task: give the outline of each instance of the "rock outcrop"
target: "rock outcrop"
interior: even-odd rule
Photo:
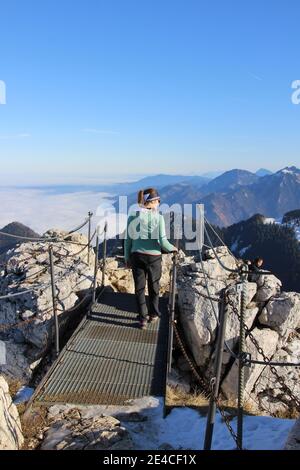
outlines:
[[[45,433],[44,439],[41,446],[41,450],[109,450],[113,451],[118,450],[129,450],[133,448],[132,442],[128,432],[121,424],[119,420],[111,416],[106,416],[102,414],[91,416],[85,416],[83,411],[77,408],[70,407],[67,411],[57,414],[50,427]]]
[[[263,350],[267,357],[271,357],[275,354],[278,338],[278,334],[270,329],[264,329],[262,330],[255,328],[253,335],[255,339]],[[222,384],[222,390],[226,397],[231,400],[236,399],[238,387],[238,369],[239,367],[238,360],[235,360],[229,372],[226,376]],[[249,367],[245,367],[245,386],[244,390],[248,396],[253,389],[255,382],[260,376],[265,366],[257,364],[253,364]],[[246,338],[246,351],[250,353],[252,359],[263,361],[263,358],[249,338]]]
[[[24,441],[22,433],[21,425],[17,408],[13,403],[9,392],[9,388],[7,383],[3,376],[0,375],[0,450],[16,450],[20,449]]]
[[[187,343],[197,364],[205,377],[209,378],[212,374],[220,304],[218,300],[224,287],[237,284],[238,276],[234,273],[226,271],[219,264],[212,250],[208,250],[204,255],[203,265],[186,260],[182,264],[179,274],[178,293],[180,317]],[[255,278],[251,277],[251,282],[246,281],[246,312],[245,321],[246,325],[268,358],[280,362],[300,362],[300,294],[293,292],[281,292],[281,282],[273,275],[256,274]],[[252,409],[274,414],[283,412],[287,413],[293,410],[295,405],[272,372],[269,366],[256,364],[245,368],[245,388],[247,398]],[[228,349],[224,348],[221,389],[226,399],[232,400],[237,398],[238,364]],[[239,294],[231,292],[228,307],[228,316],[225,337],[228,346],[234,354],[238,354],[239,322],[237,312],[239,308]],[[300,394],[300,376],[298,368],[281,367],[276,370],[296,396]],[[218,247],[216,251],[223,264],[230,269],[236,269],[236,263],[226,247]],[[252,359],[264,360],[247,334],[246,336],[246,351],[251,354]]]
[[[134,293],[134,283],[132,274],[132,270],[125,267],[123,260],[123,258],[109,257],[106,261],[106,285],[110,286],[117,292],[121,292]],[[170,281],[170,272],[172,265],[172,261],[173,257],[172,254],[166,254],[162,256],[162,275],[160,283],[160,294],[162,295],[169,291]],[[183,260],[185,257],[182,251],[179,254],[179,259]]]
[[[25,382],[30,379],[32,372],[48,349],[52,341],[54,332],[51,283],[49,264],[49,242],[30,242],[21,244],[7,252],[5,258],[5,267],[0,274],[0,295],[13,294],[24,291],[28,293],[0,301],[0,339],[6,351],[6,364],[0,364],[0,369],[4,373],[18,378]],[[58,230],[49,230],[44,236],[58,239],[53,244],[55,281],[57,292],[57,309],[61,328],[67,323],[68,314],[75,310],[80,298],[84,296],[92,283],[94,268],[94,251],[90,249],[90,264],[88,265],[87,237],[77,233],[70,235],[66,232]]]
[[[300,327],[300,294],[293,292],[285,292],[280,295],[272,299],[270,299],[265,308],[264,307],[260,316],[259,315],[259,320],[262,325],[266,325],[278,332],[281,344],[285,342],[292,331]]]

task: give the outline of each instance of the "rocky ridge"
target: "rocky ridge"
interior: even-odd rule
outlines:
[[[180,317],[186,338],[194,358],[204,376],[209,377],[212,371],[217,329],[217,319],[214,313],[219,314],[219,302],[207,298],[207,287],[211,297],[218,298],[223,288],[237,282],[236,276],[223,270],[216,259],[212,250],[206,250],[203,266],[206,276],[204,276],[201,263],[182,263],[179,277],[178,294]],[[247,294],[246,324],[267,357],[275,361],[300,363],[300,292],[281,292],[281,281],[272,275],[258,275],[254,282],[246,282]],[[273,374],[268,366],[255,364],[245,368],[245,391],[249,407],[258,413],[275,414],[288,414],[295,411],[295,405]],[[226,399],[233,401],[237,399],[238,363],[225,348],[223,361],[221,389]],[[238,294],[235,294],[228,308],[228,320],[226,328],[225,339],[233,352],[237,353],[239,333],[239,321],[234,309],[239,307]],[[296,397],[300,395],[299,368],[279,367],[278,373]],[[224,265],[233,270],[237,264],[226,247],[218,247],[217,252]],[[246,340],[246,349],[253,359],[264,360],[247,335]]]
[[[11,377],[20,379],[23,383],[28,383],[34,370],[48,351],[53,339],[54,331],[51,281],[49,263],[48,242],[26,242],[19,245],[5,253],[4,266],[0,274],[0,295],[14,294],[24,291],[29,291],[25,294],[0,300],[0,337],[1,349],[5,351],[5,360],[0,363],[0,371]],[[66,238],[65,240],[57,243],[53,243],[55,281],[57,292],[57,309],[61,331],[67,323],[69,317],[92,284],[94,270],[94,251],[90,249],[90,265],[88,261],[87,237],[77,233],[69,234],[60,230],[50,230],[43,236],[48,237]]]

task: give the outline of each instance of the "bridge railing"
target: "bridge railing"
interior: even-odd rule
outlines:
[[[89,212],[87,218],[79,225],[70,231],[63,237],[29,237],[21,236],[0,231],[0,235],[17,240],[21,242],[26,242],[45,243],[49,244],[48,251],[49,255],[48,264],[40,272],[50,272],[50,282],[46,283],[39,283],[32,288],[0,296],[0,301],[9,301],[21,296],[40,292],[45,289],[51,287],[52,299],[52,308],[42,313],[47,313],[52,310],[54,326],[54,343],[56,356],[59,356],[60,347],[59,340],[60,336],[58,316],[58,291],[56,285],[60,281],[68,274],[75,270],[76,266],[67,267],[63,274],[57,277],[55,275],[55,267],[57,266],[55,258],[58,258],[58,262],[65,258],[77,258],[83,251],[87,250],[87,263],[89,266],[90,258],[90,253],[92,242],[96,235],[95,258],[95,267],[93,279],[87,293],[82,300],[67,311],[77,310],[81,304],[86,301],[87,297],[94,293],[97,287],[98,260],[99,252],[99,236],[102,235],[95,230],[91,235],[91,225],[93,213]],[[34,315],[32,318],[12,324],[4,324],[0,325],[0,332],[18,328],[22,328],[37,320]],[[82,243],[74,241],[68,239],[72,234],[77,232],[86,226],[88,224],[88,239],[87,243]],[[76,253],[72,253],[66,250],[66,254],[60,253],[54,249],[60,243],[76,245],[81,247]],[[6,263],[1,263],[2,269],[5,269]],[[106,239],[107,227],[107,223],[104,229]],[[42,249],[39,246],[38,250]]]

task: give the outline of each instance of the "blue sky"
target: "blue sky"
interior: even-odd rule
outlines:
[[[293,163],[299,166],[300,122],[300,107],[291,102],[291,83],[300,78],[299,49],[299,28],[300,4],[298,0],[205,1],[195,0],[39,0],[6,0],[1,2],[0,55],[0,79],[6,83],[6,105],[0,105],[0,150],[2,183],[65,180],[121,179],[136,175],[167,172],[172,173],[198,174],[206,171],[239,167],[253,170],[262,166],[274,170]]]

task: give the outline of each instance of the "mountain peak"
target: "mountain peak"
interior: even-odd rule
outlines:
[[[273,173],[269,170],[264,168],[261,168],[257,170],[255,174],[260,177],[267,176],[271,175]]]
[[[1,229],[1,231],[11,234],[16,235],[28,236],[33,237],[39,237],[39,235],[28,227],[21,223],[16,221],[13,221]]]
[[[288,166],[278,171],[277,174],[296,174],[296,175],[300,174],[300,168],[299,170],[296,166],[292,166],[288,167]]]
[[[36,238],[40,236],[28,227],[23,224],[15,221],[8,224],[0,230],[1,231],[13,235],[32,238]],[[16,238],[12,238],[8,236],[0,234],[0,256],[4,253],[9,249],[17,245],[21,241]]]

